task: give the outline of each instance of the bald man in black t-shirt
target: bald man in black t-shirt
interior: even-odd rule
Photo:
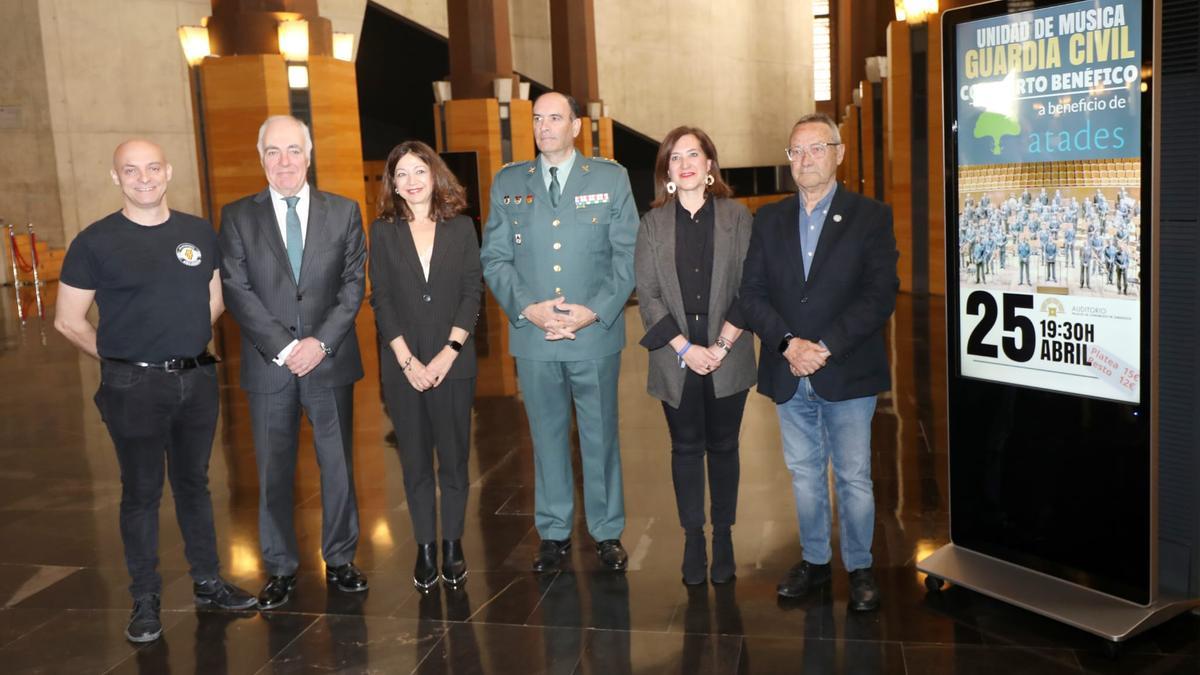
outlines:
[[[218,414],[217,359],[206,351],[213,323],[223,310],[219,272],[220,258],[215,231],[205,220],[167,208],[166,191],[173,172],[160,147],[146,140],[129,140],[115,149],[111,177],[123,194],[124,208],[86,227],[72,242],[62,267],[54,326],[81,350],[101,361],[101,384],[95,400],[112,439],[121,469],[122,491],[120,526],[134,604],[125,637],[135,643],[155,641],[161,634],[160,607],[161,578],[158,573],[158,515],[165,469],[170,481],[198,605],[241,610],[255,605],[255,597],[221,579],[207,473]],[[85,315],[95,301],[100,319],[94,328]]]

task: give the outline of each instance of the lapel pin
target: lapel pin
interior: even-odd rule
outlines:
[[[833,219],[834,222],[841,222],[843,217],[839,214],[834,214]]]
[[[523,200],[523,196],[521,195],[516,195],[514,199],[515,199],[515,204],[519,205],[522,204]]]
[[[527,203],[531,205],[532,205],[534,200],[534,196],[532,194],[528,194],[525,198]]]
[[[511,200],[510,196],[506,195],[505,195],[502,200],[504,205],[509,205]]]
[[[515,244],[519,245],[522,244],[522,236],[519,232],[514,235]]]

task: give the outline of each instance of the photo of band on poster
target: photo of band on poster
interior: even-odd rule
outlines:
[[[1140,307],[1142,235],[1141,175],[1142,7],[1140,1],[1089,0],[974,22],[957,28],[958,148],[957,241],[961,372],[962,376],[1138,404],[1140,392]]]

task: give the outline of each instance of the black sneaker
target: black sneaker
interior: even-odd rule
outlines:
[[[873,576],[871,568],[863,568],[849,572],[850,591],[849,608],[856,611],[872,611],[878,608],[880,603],[880,593]]]
[[[199,607],[213,607],[232,610],[247,609],[256,605],[258,601],[254,596],[219,577],[203,582],[193,584],[195,605]]]
[[[803,560],[791,568],[784,579],[777,586],[777,595],[786,598],[801,598],[808,594],[812,589],[828,585],[831,581],[831,567],[828,563],[822,565],[812,564]]]
[[[151,593],[141,596],[135,599],[130,618],[125,633],[126,638],[131,642],[138,643],[147,643],[158,639],[161,635],[163,630],[160,618],[160,595]]]

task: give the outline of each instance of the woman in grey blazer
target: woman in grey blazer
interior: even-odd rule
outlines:
[[[736,296],[749,243],[752,218],[745,207],[729,198],[731,190],[720,178],[716,149],[707,134],[694,127],[679,127],[668,133],[660,146],[655,164],[656,200],[640,224],[635,253],[635,269],[640,313],[647,332],[640,344],[650,350],[648,392],[662,401],[672,443],[672,475],[681,525],[686,533],[682,567],[684,584],[726,583],[736,576],[731,529],[735,519],[739,476],[738,438],[748,390],[755,382],[756,374],[752,339],[739,339],[744,331]],[[712,567],[709,571],[704,533],[705,469],[706,461],[712,520]]]
[[[413,582],[421,591],[431,589],[438,581],[436,485],[441,487],[442,545],[441,580],[455,586],[466,580],[467,570],[461,545],[469,483],[468,476],[471,413],[476,383],[476,356],[472,335],[480,308],[482,286],[478,239],[472,220],[458,213],[466,206],[465,192],[439,156],[424,143],[409,140],[393,149],[386,162],[380,201],[380,216],[370,227],[370,256],[371,302],[382,344],[389,348],[381,353],[382,386],[386,406],[395,428],[408,505],[418,549]],[[438,455],[437,477],[434,470],[434,448]]]

